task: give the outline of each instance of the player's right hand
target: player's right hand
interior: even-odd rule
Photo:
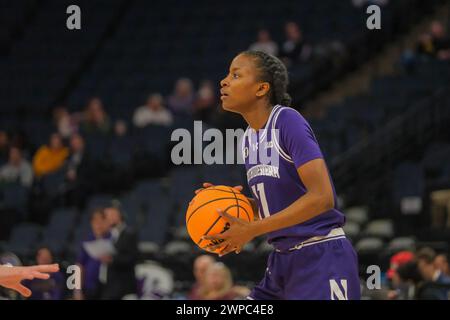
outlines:
[[[205,182],[201,185],[203,185],[203,188],[198,188],[200,189],[195,190],[195,194],[197,194],[204,189],[207,188],[214,186],[214,184],[207,182]],[[235,191],[240,192],[242,192],[243,188],[243,186],[241,185],[236,186],[232,187]]]

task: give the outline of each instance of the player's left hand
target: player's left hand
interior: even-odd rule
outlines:
[[[229,253],[234,251],[238,254],[242,249],[243,246],[250,241],[255,237],[251,223],[235,217],[225,212],[218,208],[218,214],[230,224],[229,229],[222,233],[218,234],[210,235],[206,235],[201,238],[205,240],[209,240],[221,242],[215,245],[213,244],[207,245],[208,249],[213,250],[224,248],[220,251],[219,256],[223,256]]]

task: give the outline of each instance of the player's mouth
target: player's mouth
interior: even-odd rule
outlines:
[[[221,90],[221,92],[220,90],[221,94],[220,99],[222,100],[228,97],[228,94]]]

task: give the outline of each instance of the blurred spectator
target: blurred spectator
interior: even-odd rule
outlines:
[[[150,125],[156,125],[169,126],[173,123],[173,119],[172,115],[169,110],[167,110],[163,104],[163,97],[158,93],[154,93],[149,96],[145,105],[138,108],[135,110],[133,118],[133,124],[137,127],[141,128]]]
[[[89,134],[94,133],[108,134],[110,132],[111,126],[109,117],[105,111],[102,101],[98,98],[92,98],[88,103],[83,117],[83,121],[81,125],[82,132]]]
[[[446,254],[440,254],[436,256],[434,262],[437,269],[444,275],[448,277],[450,277],[450,270],[449,266],[448,257]]]
[[[450,189],[443,189],[441,190],[435,190],[430,193],[431,203],[431,219],[432,227],[437,228],[450,228]]]
[[[77,258],[77,265],[79,265],[82,271],[82,289],[74,291],[74,298],[78,300],[97,300],[101,298],[101,291],[102,289],[100,281],[100,270],[101,262],[98,258],[90,256],[85,247],[87,243],[101,239],[106,239],[110,238],[109,227],[102,208],[95,208],[91,214],[90,221],[91,230],[86,239],[82,242],[79,254]]]
[[[75,117],[71,116],[67,109],[64,107],[58,107],[53,110],[53,119],[56,126],[58,130],[58,133],[64,138],[68,138],[73,134],[77,132],[78,132],[78,125],[76,119],[75,121]]]
[[[0,168],[0,184],[7,183],[18,183],[25,187],[31,187],[33,179],[33,171],[31,165],[27,160],[23,158],[22,153],[20,149],[15,147],[11,147],[9,153],[9,162]]]
[[[13,131],[12,132],[9,136],[9,146],[14,146],[22,150],[24,155],[26,155],[28,150],[30,149],[31,145],[30,145],[27,137],[23,131],[19,129]]]
[[[45,280],[41,279],[25,280],[24,279],[23,284],[31,290],[33,294],[28,298],[31,300],[59,300],[63,299],[64,290],[65,284],[65,278],[63,274],[59,271],[54,273],[50,273],[50,278]],[[42,247],[37,250],[36,257],[36,261],[37,265],[48,265],[54,263],[53,255],[50,249],[46,247]]]
[[[422,248],[417,254],[417,263],[419,271],[425,281],[422,285],[418,293],[418,298],[428,300],[449,300],[450,278],[445,275],[436,267],[435,262],[434,264],[436,255],[433,249],[429,248]]]
[[[308,60],[311,56],[312,50],[311,46],[304,42],[302,33],[297,23],[293,22],[287,22],[285,25],[285,35],[286,39],[282,46],[280,57],[287,66],[300,62],[304,62]]]
[[[205,292],[203,296],[205,300],[227,300],[242,299],[246,297],[250,292],[249,288],[238,286],[234,286],[232,276],[230,270],[222,262],[218,262],[213,264],[207,269],[205,277]]]
[[[417,266],[417,262],[414,260],[403,264],[399,266],[396,272],[398,276],[397,280],[394,280],[393,285],[394,291],[390,291],[388,294],[388,299],[406,300],[410,300],[417,299],[417,289],[422,280],[422,278],[420,274]]]
[[[212,114],[215,110],[217,104],[214,87],[211,81],[202,82],[198,91],[194,105],[195,118],[198,120],[209,122],[211,119]]]
[[[399,273],[398,274],[398,269],[402,266],[413,261],[414,259],[414,254],[409,251],[401,251],[392,256],[390,260],[390,268],[387,273],[388,278],[391,281],[392,289],[388,294],[388,299],[408,299],[409,297],[411,283],[406,279],[402,279]]]
[[[80,171],[86,167],[87,162],[86,158],[85,145],[84,140],[82,136],[78,134],[73,134],[70,139],[70,155],[67,162],[67,172],[66,177],[68,181],[76,181],[80,174]]]
[[[0,164],[2,164],[8,161],[9,155],[9,143],[10,145],[9,137],[6,131],[0,130]]]
[[[92,184],[91,167],[91,162],[85,148],[85,143],[83,138],[80,134],[74,133],[70,139],[70,154],[66,164],[66,197],[69,205],[80,206],[84,203],[87,196],[88,196],[90,184]]]
[[[191,114],[193,106],[194,100],[193,85],[191,80],[187,78],[181,78],[176,81],[175,86],[173,93],[169,96],[168,101],[168,108],[176,114]]]
[[[414,255],[412,252],[408,251],[401,251],[392,256],[390,260],[390,268],[387,273],[387,275],[389,279],[393,279],[399,275],[395,272],[400,266],[409,262],[413,260],[414,259]]]
[[[439,21],[433,21],[430,27],[430,33],[422,34],[419,40],[416,50],[417,54],[423,54],[431,56],[437,58],[441,60],[450,60],[450,38],[446,34],[444,27]]]
[[[265,29],[258,30],[257,41],[250,46],[249,49],[255,51],[261,51],[271,55],[276,56],[278,55],[278,47],[277,43],[272,40],[269,31]]]
[[[114,135],[119,138],[127,135],[128,128],[127,123],[123,120],[117,120],[114,125]]]
[[[107,266],[106,272],[106,276],[102,279],[105,283],[101,298],[108,300],[118,300],[128,294],[137,294],[137,283],[135,275],[135,267],[138,257],[137,238],[136,234],[132,228],[128,227],[124,220],[121,210],[116,206],[112,206],[105,209],[105,214],[107,222],[111,230],[111,238],[114,244],[115,252],[112,256],[105,256],[101,258],[102,263]]]
[[[68,150],[63,144],[61,136],[57,133],[51,134],[49,145],[45,145],[40,147],[36,153],[33,159],[33,169],[36,176],[39,177],[56,171],[62,167],[68,155]]]
[[[188,299],[193,300],[200,300],[204,299],[205,289],[205,277],[207,269],[215,263],[214,257],[210,255],[201,255],[195,259],[194,264],[193,273],[194,271],[195,282],[188,295]]]

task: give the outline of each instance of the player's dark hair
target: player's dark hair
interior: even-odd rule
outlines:
[[[269,98],[272,105],[281,104],[279,105],[290,106],[292,100],[290,96],[287,92],[287,88],[289,83],[288,72],[283,62],[276,57],[261,51],[255,51],[250,50],[240,53],[242,54],[254,58],[255,63],[259,73],[260,80],[270,84]]]

